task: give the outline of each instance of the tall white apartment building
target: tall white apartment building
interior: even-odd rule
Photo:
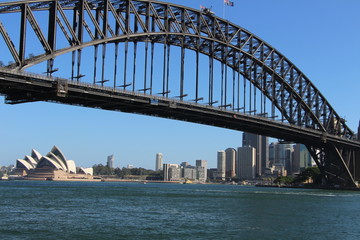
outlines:
[[[162,171],[163,169],[163,154],[161,153],[157,153],[156,156],[155,172],[156,171]]]
[[[234,178],[236,175],[236,150],[232,148],[229,148],[225,150],[226,160],[226,171],[225,176],[227,179],[230,178]]]
[[[107,167],[112,168],[114,168],[114,155],[111,155],[107,157]]]

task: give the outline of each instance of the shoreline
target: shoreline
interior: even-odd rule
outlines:
[[[173,181],[151,180],[125,179],[109,178],[80,178],[58,179],[34,178],[29,178],[23,177],[21,178],[16,178],[0,179],[0,181],[19,181],[23,180],[38,181],[53,181],[62,182],[60,181],[67,182],[124,182],[144,184],[151,183],[174,184],[218,184],[220,183],[204,182],[197,182],[187,183],[180,181]],[[304,185],[302,186],[281,185],[267,184],[256,184],[251,186],[257,187],[274,188],[288,188],[311,189],[334,190],[356,191],[360,191],[360,188],[351,188],[336,186],[329,187],[329,186]],[[249,186],[247,185],[237,185],[240,186]],[[223,185],[229,185],[228,183]]]
[[[290,188],[307,189],[314,189],[331,190],[337,190],[354,191],[360,191],[360,188],[356,188],[340,187],[341,186],[337,187],[321,186],[310,185],[298,186],[276,185],[270,185],[258,184],[254,186],[256,187],[260,187],[275,188]]]

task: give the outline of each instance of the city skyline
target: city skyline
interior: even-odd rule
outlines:
[[[3,127],[0,139],[1,150],[0,157],[0,165],[14,164],[15,160],[27,154],[29,149],[37,149],[44,152],[53,145],[59,145],[72,159],[77,159],[80,166],[91,166],[103,161],[109,153],[113,153],[122,166],[133,165],[153,169],[153,157],[158,151],[164,154],[164,162],[194,161],[198,159],[207,159],[209,168],[216,167],[216,152],[220,149],[241,146],[242,133],[214,127],[138,115],[114,112],[48,103],[32,103],[16,105],[4,105],[4,97],[0,97],[0,111],[2,115],[0,122]],[[359,109],[350,104],[360,86],[356,70],[360,63],[357,57],[360,53],[357,43],[360,39],[360,33],[354,31],[359,24],[360,18],[356,10],[360,8],[360,1],[349,1],[341,3],[337,1],[304,1],[297,3],[282,0],[275,2],[261,0],[257,3],[253,2],[234,1],[235,7],[225,7],[225,18],[247,29],[276,48],[304,72],[329,101],[336,111],[347,120],[350,127],[355,133],[358,126],[360,113]],[[186,1],[168,1],[198,9],[200,5],[211,6],[216,15],[223,17],[223,1]],[[355,47],[350,51],[341,50],[337,51],[329,50],[343,42],[344,36],[350,36],[345,44]],[[256,18],[241,9],[256,9],[260,12]],[[293,9],[297,9],[298,13],[306,13],[306,18],[299,18]],[[269,10],[273,11],[271,19],[267,14]],[[237,14],[240,10],[242,15]]]

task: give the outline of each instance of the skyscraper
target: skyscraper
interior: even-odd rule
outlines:
[[[285,167],[285,170],[290,174],[292,171],[292,158],[293,146],[290,144],[286,144],[279,143],[275,145],[275,162],[279,167],[279,164]]]
[[[268,137],[254,134],[245,132],[243,134],[243,142],[242,146],[244,147],[246,146],[250,146],[256,149],[256,175],[260,176],[261,175],[265,173],[266,166],[267,168],[269,164],[269,156],[268,141]]]
[[[312,158],[310,153],[304,144],[296,144],[294,147],[294,151],[293,166],[292,168],[293,172],[299,172],[307,168],[312,166]]]
[[[225,170],[226,162],[225,151],[218,151],[217,154],[217,168],[218,174],[217,178],[223,180],[225,180],[225,174],[226,168]]]
[[[276,162],[276,145],[279,143],[275,142],[272,142],[269,146],[269,166],[273,166]]]
[[[161,153],[157,153],[156,156],[155,172],[156,171],[162,171],[163,169],[163,154]]]
[[[239,147],[238,150],[237,158],[238,164],[237,163],[238,169],[238,178],[241,179],[245,179],[249,180],[250,179],[254,179],[256,176],[256,149],[250,146],[245,146],[247,147]]]
[[[228,178],[234,178],[236,175],[236,150],[232,148],[229,148],[225,150],[226,160],[226,164],[225,162],[226,168],[225,176],[228,180]]]
[[[107,167],[112,168],[114,168],[114,155],[113,154],[107,157]]]

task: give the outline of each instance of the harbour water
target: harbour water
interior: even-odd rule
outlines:
[[[107,182],[72,182],[0,181],[0,239],[190,239],[261,239],[265,240],[294,239],[305,240],[334,239],[351,240],[360,239],[360,192],[305,189],[294,189],[247,187],[234,185],[150,184]]]

